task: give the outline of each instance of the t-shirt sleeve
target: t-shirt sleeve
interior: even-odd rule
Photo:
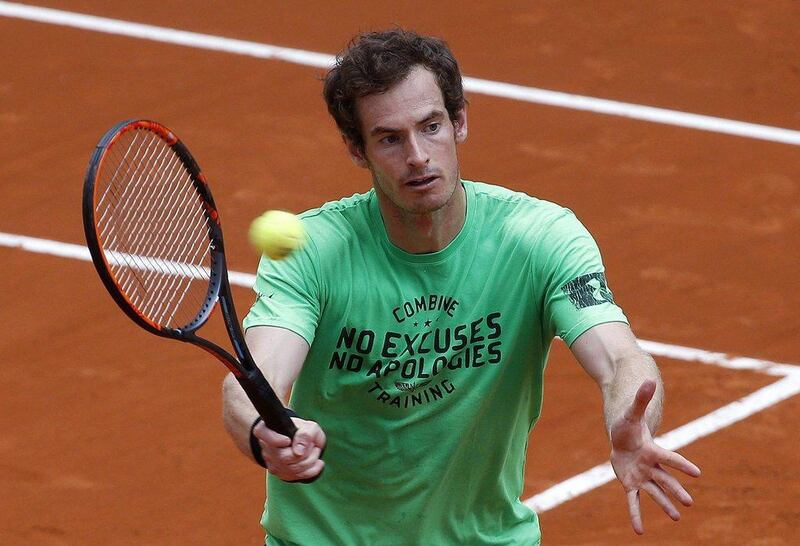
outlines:
[[[533,264],[539,264],[537,275],[541,283],[541,302],[543,313],[543,327],[546,334],[557,335],[570,345],[585,331],[598,324],[610,322],[628,322],[622,310],[614,301],[612,293],[608,286],[600,253],[596,243],[588,231],[568,209],[562,209],[553,221],[548,224],[540,235],[537,254]]]
[[[245,329],[255,326],[274,326],[284,328],[294,332],[302,337],[311,345],[314,339],[317,325],[320,317],[320,291],[313,256],[313,244],[309,242],[284,260],[276,261],[263,255],[259,264],[255,286],[256,299],[243,321],[243,325]]]

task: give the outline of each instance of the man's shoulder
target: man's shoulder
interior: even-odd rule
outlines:
[[[374,190],[370,190],[364,193],[357,193],[350,196],[331,201],[326,202],[318,207],[304,211],[299,215],[306,223],[331,222],[347,221],[354,215],[358,216],[367,214],[371,201],[374,197]]]
[[[342,231],[356,231],[369,227],[371,221],[370,216],[370,204],[374,196],[374,189],[364,193],[359,193],[336,200],[327,202],[315,208],[304,211],[299,216],[303,222],[306,229],[312,236],[316,231],[321,234]]]
[[[371,204],[374,197],[374,189],[364,193],[360,193],[325,203],[318,207],[307,210],[299,214],[310,240],[320,253],[324,252],[335,254],[341,252],[342,247],[351,245],[354,241],[369,238],[373,230],[373,222],[371,210]]]
[[[495,217],[498,221],[502,220],[504,224],[521,222],[526,225],[546,225],[566,216],[573,216],[572,211],[565,207],[556,203],[535,197],[523,192],[513,190],[503,186],[483,182],[469,181],[463,182],[472,187],[475,197],[476,206],[482,209],[486,215]]]

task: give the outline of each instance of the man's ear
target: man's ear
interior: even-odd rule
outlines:
[[[341,135],[347,149],[349,156],[355,165],[362,168],[368,168],[368,162],[365,155],[363,147],[356,144],[349,138],[343,135]]]
[[[456,143],[461,144],[466,140],[468,131],[467,116],[466,107],[459,110],[453,123]]]

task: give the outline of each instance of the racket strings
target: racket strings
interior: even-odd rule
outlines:
[[[160,158],[153,166],[164,173],[167,186],[172,189],[168,194],[161,196],[153,201],[153,192],[151,187],[143,196],[142,202],[154,205],[150,211],[145,207],[138,209],[130,207],[126,212],[134,212],[133,216],[125,219],[127,223],[141,222],[150,215],[154,218],[152,224],[156,226],[155,235],[160,235],[159,239],[152,239],[156,249],[168,248],[165,231],[165,227],[172,225],[167,215],[169,210],[165,205],[175,199],[180,187],[177,178],[181,173],[181,164],[173,154],[165,154],[167,161],[171,160],[172,165],[168,165],[164,162],[164,158]],[[155,279],[154,291],[170,292],[181,277],[176,275],[162,276]],[[175,252],[174,255],[164,255],[165,261],[164,266],[172,272],[185,273],[187,262],[170,263],[180,258],[182,252]],[[141,245],[149,243],[145,237],[149,234],[142,231],[131,241],[135,252]],[[152,306],[142,308],[146,313],[156,318],[158,322],[163,322],[164,314],[155,314],[156,309]],[[132,259],[142,267],[142,258],[135,254]],[[153,173],[142,172],[136,182],[141,183],[142,176],[149,176]],[[174,230],[185,230],[187,225],[175,225]],[[151,252],[153,248],[145,247],[142,251]],[[146,275],[149,279],[154,275]],[[173,319],[174,313],[168,318]]]
[[[176,178],[177,173],[173,168],[172,172],[167,171],[164,162],[157,161],[152,164],[154,168],[163,170],[167,175],[165,180],[173,191],[155,198],[152,191],[143,194],[142,202],[146,205],[134,210],[139,213],[125,219],[129,223],[143,224],[150,217],[152,230],[138,232],[136,237],[131,240],[133,272],[143,271],[145,273],[136,275],[137,280],[143,280],[148,290],[143,294],[141,290],[137,290],[138,297],[133,300],[146,315],[159,324],[173,325],[180,302],[184,300],[189,292],[192,277],[205,277],[196,266],[198,253],[188,254],[185,251],[186,246],[178,246],[179,241],[168,239],[168,229],[172,228],[185,233],[186,226],[177,224],[168,217],[166,203],[174,202],[179,210],[184,203],[175,200],[176,188],[180,187]],[[196,311],[201,303],[198,297],[202,295],[196,297],[189,310]],[[140,184],[143,177],[150,177],[152,173],[142,172],[136,180]],[[202,241],[206,234],[201,233]],[[164,252],[171,248],[172,252]],[[171,242],[175,245],[170,247]]]
[[[95,215],[97,231],[111,272],[124,295],[139,312],[153,322],[171,328],[180,328],[192,322],[206,302],[211,263],[211,246],[207,213],[202,200],[194,187],[192,177],[171,147],[158,136],[144,129],[125,131],[106,152],[101,171],[97,174]]]
[[[180,169],[169,171],[163,162],[155,163],[155,168],[163,170],[167,175],[165,180],[171,189],[169,193],[159,196],[148,193],[143,200],[151,207],[143,207],[139,216],[131,220],[139,224],[149,217],[154,228],[150,233],[140,232],[138,237],[133,241],[137,252],[156,257],[160,260],[156,265],[161,266],[146,275],[151,283],[151,294],[169,295],[171,299],[151,299],[148,306],[143,306],[143,311],[159,323],[170,324],[179,308],[173,303],[183,301],[191,285],[191,279],[198,276],[198,271],[196,266],[200,245],[197,252],[189,253],[191,240],[181,241],[170,237],[170,233],[187,233],[187,228],[192,229],[184,222],[179,224],[174,216],[187,209],[186,194],[176,194],[181,186],[180,182],[191,183],[188,179],[184,181],[179,179]],[[204,230],[205,226],[201,217],[198,229]],[[202,230],[200,236],[203,243],[207,238]],[[195,301],[194,310],[199,309],[199,301]],[[170,209],[174,209],[173,217],[169,216]],[[169,207],[168,203],[175,203],[175,207]]]
[[[146,169],[132,170],[128,164],[127,168],[130,175],[130,183],[124,186],[119,199],[120,209],[123,213],[118,223],[109,225],[116,227],[120,225],[141,225],[148,215],[152,217],[151,228],[155,227],[155,230],[124,231],[121,235],[128,236],[125,245],[129,251],[125,257],[132,269],[122,272],[132,274],[122,279],[124,288],[131,294],[133,302],[147,315],[159,322],[163,321],[163,313],[157,313],[158,309],[155,305],[160,301],[151,297],[149,302],[142,298],[149,293],[141,290],[142,286],[150,288],[149,294],[165,294],[165,281],[172,279],[174,285],[174,275],[166,276],[162,273],[175,273],[176,266],[169,263],[154,262],[153,258],[163,261],[174,257],[160,254],[148,242],[147,238],[153,232],[157,233],[165,219],[151,214],[154,185],[147,187],[142,186],[142,180],[151,177],[152,173],[148,173]],[[163,159],[153,160],[156,141],[151,141],[146,147],[138,148],[137,152],[145,151],[144,155],[134,154],[133,163],[156,169],[164,169]],[[169,302],[161,301],[163,307]],[[119,180],[119,170],[117,170],[117,180]],[[175,177],[164,179],[170,181]],[[140,191],[129,191],[136,188]],[[166,195],[167,200],[172,196]],[[133,206],[138,202],[140,206]]]

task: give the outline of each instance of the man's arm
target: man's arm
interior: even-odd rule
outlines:
[[[636,533],[643,534],[639,497],[639,490],[645,490],[674,521],[681,516],[668,496],[673,497],[686,506],[692,505],[692,498],[676,478],[662,467],[667,466],[693,477],[701,475],[699,468],[680,455],[657,446],[652,439],[660,422],[663,398],[663,386],[658,369],[652,358],[639,347],[629,327],[623,323],[616,322],[597,325],[580,336],[571,346],[571,350],[584,369],[597,383],[602,392],[606,427],[611,441],[611,463],[626,492],[632,525]]]
[[[293,440],[268,429],[262,421],[253,431],[260,443],[263,457],[271,473],[284,480],[291,481],[310,478],[319,474],[325,465],[320,456],[325,444],[325,434],[315,422],[297,418],[292,418],[298,429]],[[309,350],[308,344],[301,336],[282,328],[261,326],[248,328],[245,337],[253,358],[280,399],[286,406],[293,385],[299,374]],[[237,380],[229,373],[223,381],[223,419],[226,429],[241,452],[253,460],[250,445],[250,428],[258,415]]]

